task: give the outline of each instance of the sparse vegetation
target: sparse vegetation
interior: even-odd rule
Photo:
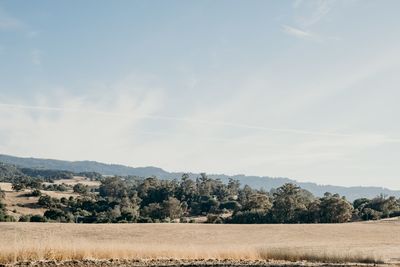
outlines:
[[[14,218],[12,216],[8,215],[5,208],[5,203],[4,205],[3,200],[5,195],[4,192],[3,192],[0,187],[0,222],[7,222],[14,221]]]
[[[305,261],[310,262],[333,263],[354,263],[377,264],[381,264],[385,262],[381,259],[370,255],[365,255],[361,253],[348,253],[338,254],[321,251],[310,251],[292,250],[285,248],[276,248],[272,249],[260,249],[260,258],[267,260],[280,260],[292,262],[296,262]]]

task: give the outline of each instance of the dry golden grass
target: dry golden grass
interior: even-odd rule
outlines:
[[[246,259],[250,260],[265,259],[287,260],[294,261],[301,260],[331,262],[353,261],[358,262],[368,262],[382,259],[386,262],[399,262],[400,252],[400,221],[388,221],[384,222],[340,224],[334,225],[212,225],[196,224],[113,224],[103,225],[19,223],[0,223],[0,262],[11,262],[25,260],[32,260],[111,259],[160,259],[164,258],[187,259]]]
[[[8,192],[6,191],[12,191],[12,184],[10,183],[1,182],[0,185],[1,190]]]
[[[292,262],[306,261],[309,262],[336,263],[354,263],[377,264],[381,264],[385,262],[382,259],[373,255],[365,255],[361,252],[357,253],[336,253],[318,250],[310,251],[296,250],[296,251],[285,248],[277,248],[275,249],[261,249],[259,253],[260,253],[260,258],[264,259],[275,260],[280,260]]]
[[[46,209],[42,208],[37,205],[38,197],[26,196],[32,191],[28,189],[18,192],[13,191],[11,183],[0,183],[0,187],[5,193],[5,198],[3,201],[6,205],[7,212],[17,220],[23,215],[43,215]],[[41,190],[43,194],[51,196],[51,197],[60,199],[63,197],[68,198],[71,196],[76,197],[80,194],[73,193],[71,189],[69,192],[47,191]]]
[[[8,214],[13,216],[17,219],[22,215],[34,214],[43,215],[46,210],[37,206],[38,197],[29,197],[25,195],[31,191],[13,192],[7,191],[5,195],[5,199],[3,201],[6,205],[6,207]]]
[[[68,199],[71,195],[73,197],[77,197],[80,195],[76,193],[71,192],[73,191],[71,190],[63,192],[57,191],[51,191],[41,190],[42,194],[47,195],[51,197],[60,199],[63,198],[63,197]]]
[[[87,185],[90,187],[99,187],[101,183],[98,181],[90,181],[90,179],[83,177],[79,176],[75,176],[71,179],[64,179],[56,180],[55,179],[54,184],[64,184],[73,186],[74,185],[80,183],[86,185]],[[48,184],[50,183],[46,183],[44,184]]]

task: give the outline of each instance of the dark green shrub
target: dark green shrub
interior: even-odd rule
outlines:
[[[40,215],[32,215],[30,218],[30,222],[45,222],[47,221],[46,218]]]
[[[74,220],[74,218],[72,214],[68,212],[64,212],[63,210],[55,208],[51,208],[44,213],[44,216],[46,219],[61,222],[73,222]]]
[[[240,211],[234,214],[233,215],[229,221],[230,223],[239,224],[250,224],[267,223],[269,218],[268,219],[268,214],[263,210],[248,210],[246,211]]]
[[[219,208],[220,210],[225,209],[233,211],[238,211],[243,207],[236,201],[228,201],[220,203]]]
[[[31,192],[31,196],[36,197],[40,197],[42,194],[40,190],[36,189]]]
[[[207,219],[206,223],[218,224],[222,224],[224,222],[223,218],[216,214],[209,214],[207,215]]]
[[[21,222],[30,222],[31,218],[31,215],[22,215],[19,219],[18,221]]]
[[[79,183],[73,186],[73,192],[80,194],[84,194],[88,193],[89,189],[90,188],[86,185],[84,185],[80,183]]]

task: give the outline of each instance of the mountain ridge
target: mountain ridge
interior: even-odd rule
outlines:
[[[69,161],[53,159],[46,159],[30,157],[18,157],[4,154],[0,154],[0,162],[11,164],[21,167],[30,168],[46,169],[63,170],[75,172],[97,172],[106,175],[116,175],[125,176],[130,175],[144,177],[155,176],[161,179],[179,179],[184,172],[169,172],[157,167],[150,166],[144,167],[132,167],[119,164],[110,164],[87,160],[81,161]],[[400,197],[400,190],[391,190],[383,187],[363,186],[355,186],[351,187],[328,185],[321,185],[311,182],[300,182],[289,178],[262,176],[247,176],[242,174],[238,175],[210,174],[209,177],[214,179],[219,178],[225,183],[231,178],[239,180],[242,185],[247,184],[254,188],[263,188],[267,190],[278,187],[289,182],[294,183],[318,196],[322,196],[325,192],[338,193],[345,196],[350,200],[352,200],[363,197],[372,198],[382,194]],[[200,175],[197,173],[189,173],[189,176],[194,179]]]

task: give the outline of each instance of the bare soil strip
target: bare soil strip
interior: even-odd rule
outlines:
[[[340,264],[318,263],[296,262],[268,261],[256,260],[257,261],[241,260],[195,260],[184,260],[167,259],[163,260],[84,260],[78,261],[76,260],[59,262],[57,261],[22,262],[13,264],[1,265],[0,267],[20,267],[24,266],[37,267],[51,267],[55,266],[62,267],[89,267],[93,266],[112,267],[356,267],[354,266],[363,267],[377,266],[382,267],[392,267],[389,265],[361,264]]]

